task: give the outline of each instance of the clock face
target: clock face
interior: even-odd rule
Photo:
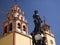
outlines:
[[[50,40],[50,43],[53,44],[53,40]]]

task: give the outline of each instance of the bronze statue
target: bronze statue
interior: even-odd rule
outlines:
[[[35,35],[37,31],[40,30],[41,25],[42,21],[38,14],[38,10],[35,10],[34,13],[33,17],[35,26],[34,31],[35,29]]]
[[[43,31],[41,30],[41,23],[42,23],[42,21],[39,15],[38,15],[38,10],[36,10],[34,11],[33,19],[34,19],[34,25],[35,25],[35,27],[33,31],[31,34],[32,35],[32,43],[33,43],[33,45],[44,45],[41,43],[44,42],[43,38],[41,37],[41,34],[43,34]],[[39,36],[38,39],[36,40],[36,37]],[[36,36],[36,35],[38,35]],[[39,38],[40,38],[40,39]],[[39,40],[38,40],[39,39]]]

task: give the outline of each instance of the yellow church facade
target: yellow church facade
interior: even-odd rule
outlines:
[[[32,38],[29,34],[28,36],[28,25],[27,21],[26,21],[24,16],[24,12],[21,12],[21,9],[16,5],[15,5],[11,7],[11,12],[8,13],[6,17],[7,17],[7,19],[3,24],[3,28],[2,33],[3,31],[3,36],[0,40],[0,45],[32,45]]]
[[[10,11],[6,16],[6,20],[3,24],[3,31],[2,29],[3,36],[4,37],[0,38],[0,45],[32,45],[32,36],[28,34],[28,24],[26,19],[25,18],[24,12],[22,12],[19,6],[15,5],[11,7]],[[43,24],[42,28],[44,31],[44,35],[46,38],[45,43],[46,41],[46,45],[56,45],[55,39],[54,35],[50,32],[50,28],[47,24],[46,26],[44,22],[44,26]]]
[[[11,33],[4,37],[0,39],[0,45],[32,45],[32,43],[31,36],[29,36],[16,32],[12,32],[14,33]]]

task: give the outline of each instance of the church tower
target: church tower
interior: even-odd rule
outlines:
[[[7,17],[6,15],[7,19],[3,24],[3,36],[6,35],[11,32],[15,31],[21,33],[28,34],[28,24],[26,20],[25,19],[24,12],[22,12],[20,8],[16,5],[15,5],[11,7],[10,11],[7,15]]]
[[[28,33],[28,24],[26,19],[25,18],[24,12],[21,11],[21,7],[20,9],[19,6],[15,5],[11,7],[10,12],[8,12],[8,14],[6,16],[6,20],[3,24],[3,32],[2,30],[3,36],[0,40],[0,45],[32,45],[32,38]]]
[[[51,33],[51,31],[50,31],[50,26],[46,24],[46,20],[44,19],[44,24],[42,25],[42,29],[43,29],[44,35],[45,36],[45,43],[46,43],[46,45],[56,45],[56,43],[55,43],[55,38],[54,35]],[[45,17],[44,17],[45,18]]]

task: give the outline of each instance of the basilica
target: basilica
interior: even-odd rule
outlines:
[[[5,22],[3,22],[2,28],[3,26],[2,33],[3,35],[0,39],[0,45],[33,45],[32,42],[32,37],[28,32],[28,23],[26,19],[25,18],[24,12],[22,12],[20,7],[18,5],[14,5],[9,9],[11,10],[7,13]],[[44,31],[43,30],[44,34],[45,38],[46,36],[45,41],[46,45],[56,45],[55,38],[53,34],[52,34],[50,30],[50,26],[47,24],[46,23],[45,19],[44,19],[42,27],[41,27]]]

